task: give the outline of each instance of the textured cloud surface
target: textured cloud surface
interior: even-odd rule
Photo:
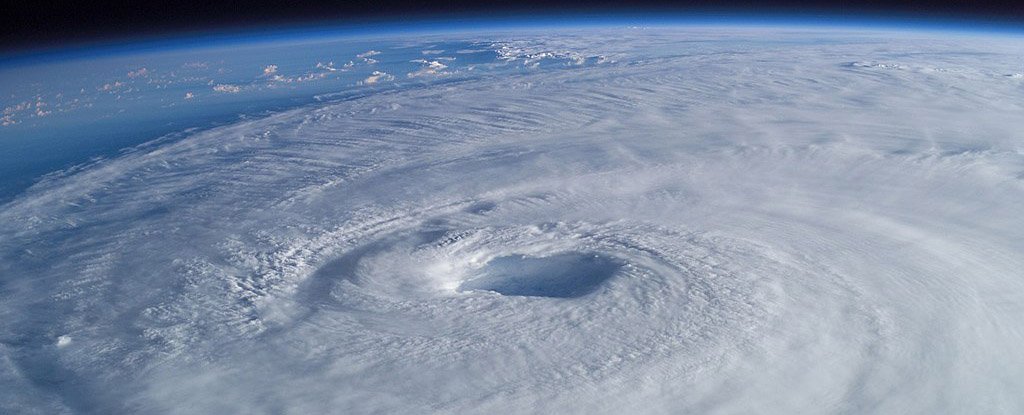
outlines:
[[[1019,39],[913,34],[697,29],[684,31],[617,31],[492,37],[500,59],[524,63],[519,73],[392,89],[278,113],[136,148],[122,156],[46,180],[0,210],[0,408],[7,413],[628,413],[1019,413],[1024,412],[1024,219],[1024,84],[1020,78]]]

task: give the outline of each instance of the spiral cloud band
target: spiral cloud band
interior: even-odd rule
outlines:
[[[914,33],[740,30],[592,30],[556,37],[543,33],[471,35],[519,71],[466,77],[409,88],[381,88],[357,97],[324,97],[321,103],[150,143],[80,169],[51,176],[0,209],[0,321],[0,408],[39,413],[1018,413],[1024,411],[1024,86],[1019,39]]]

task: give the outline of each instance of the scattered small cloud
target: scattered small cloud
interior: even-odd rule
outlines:
[[[321,72],[317,73],[310,73],[294,77],[281,79],[283,82],[290,83],[297,83],[313,81],[317,80],[322,79],[328,76],[328,72]]]
[[[369,65],[379,62],[375,59],[370,58],[372,57],[381,54],[381,51],[371,50],[366,52],[356,55],[356,57],[362,59],[363,62]]]
[[[107,83],[97,88],[99,91],[108,92],[112,92],[118,90],[125,84],[119,81],[116,81],[112,83]]]
[[[34,105],[35,109],[34,114],[37,117],[43,117],[51,114],[52,111],[45,109],[49,106],[46,102],[42,101],[42,97],[37,97],[37,100]]]
[[[432,75],[432,76],[448,74],[448,72],[442,71],[447,68],[447,65],[435,60],[436,61],[429,61],[422,59],[418,59],[411,62],[418,63],[423,65],[419,70],[408,73],[407,77],[411,78]]]
[[[184,98],[186,100],[190,100],[194,98],[196,98],[195,97],[194,93],[189,91],[185,93]]]
[[[373,73],[362,81],[359,82],[360,85],[370,85],[375,84],[379,82],[386,81],[390,81],[394,79],[392,75],[379,71],[374,71]]]
[[[33,105],[31,101],[25,101],[18,104],[4,108],[3,113],[4,115],[8,115],[31,108]]]
[[[317,70],[318,69],[325,70],[331,72],[339,71],[338,70],[334,65],[333,61],[325,63],[319,61],[316,65]]]
[[[266,76],[270,76],[276,74],[278,70],[278,66],[273,64],[269,65],[268,65],[263,68],[263,75]]]
[[[444,50],[436,49],[427,49],[429,50],[424,50],[420,52],[424,55],[433,55],[440,54],[444,52]]]
[[[147,68],[143,67],[139,69],[134,71],[129,71],[127,75],[130,78],[144,77],[148,75],[149,74],[149,70]]]
[[[518,62],[526,67],[533,68],[539,67],[542,61],[553,63],[559,63],[569,66],[577,66],[587,64],[588,57],[578,52],[567,50],[547,50],[522,42],[497,42],[492,44],[498,59],[509,63]],[[590,59],[596,60],[597,57],[590,56]]]
[[[33,100],[29,100],[5,107],[0,114],[0,126],[8,126],[21,123],[19,119],[32,118],[32,117],[39,118],[49,116],[55,111],[64,111],[60,109],[53,107],[44,100],[43,96],[37,95]],[[56,103],[56,107],[62,106],[62,94]],[[71,105],[77,104],[77,99],[66,104]]]
[[[224,93],[236,93],[241,92],[242,88],[240,86],[227,84],[218,84],[213,87],[213,91]]]

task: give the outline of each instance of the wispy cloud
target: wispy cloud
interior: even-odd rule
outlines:
[[[366,52],[356,55],[356,57],[362,59],[363,62],[369,65],[375,64],[379,61],[370,57],[375,56],[381,54],[381,51],[371,50]]]
[[[241,92],[242,88],[240,86],[228,84],[218,84],[213,87],[213,91],[224,93],[236,93]]]
[[[148,75],[149,71],[146,67],[142,67],[142,68],[133,71],[129,71],[127,75],[130,78],[144,77]]]
[[[112,92],[118,90],[125,84],[119,81],[116,81],[111,83],[107,83],[97,88],[99,91],[108,92]]]

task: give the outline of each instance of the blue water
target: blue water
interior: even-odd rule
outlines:
[[[402,79],[376,85],[359,85],[359,81],[378,70],[402,75],[422,67],[410,60],[436,57],[422,55],[422,47],[437,47],[435,41],[417,45],[387,40],[374,42],[337,40],[303,43],[240,45],[232,47],[202,45],[187,51],[176,50],[121,53],[103,57],[74,55],[65,60],[22,61],[0,69],[0,90],[10,91],[10,95],[0,97],[0,107],[11,108],[28,103],[30,108],[14,112],[17,123],[0,128],[0,203],[4,203],[24,191],[43,175],[101,158],[116,156],[123,149],[187,130],[231,123],[241,116],[257,116],[347,95],[410,87],[435,82],[441,79]],[[494,60],[495,54],[491,51],[477,54],[459,54],[459,63],[463,65]],[[372,64],[361,61],[355,56],[379,49]],[[218,85],[238,86],[241,92],[225,93],[213,90]],[[44,102],[48,116],[34,116],[36,101]],[[294,80],[311,75],[324,76],[313,80],[274,81],[274,74]],[[447,48],[470,48],[470,43],[450,43]],[[315,67],[332,63],[333,72]],[[348,61],[357,61],[351,69],[341,70]],[[269,75],[263,73],[271,64],[277,69]]]

